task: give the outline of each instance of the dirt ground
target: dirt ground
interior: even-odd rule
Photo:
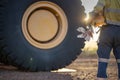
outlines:
[[[60,70],[52,72],[26,72],[20,71],[16,68],[12,66],[8,66],[1,64],[0,65],[0,80],[94,80],[96,79],[97,67],[97,56],[88,56],[90,57],[83,55],[85,54],[81,54],[73,63],[68,66],[64,68],[69,70],[66,71],[66,70],[61,71],[63,70]],[[108,80],[117,80],[117,68],[114,57],[112,58],[111,58],[109,63],[108,70]]]
[[[73,80],[96,80],[97,68],[98,65],[97,60],[97,55],[95,58],[94,56],[89,58],[88,57],[84,57],[84,58],[80,56],[79,58],[74,61],[76,62],[74,62],[70,65],[67,67],[69,68],[77,70],[78,71],[74,73],[70,73],[71,77],[72,75]],[[108,80],[117,80],[117,74],[118,76],[117,69],[117,65],[114,57],[112,56],[109,63],[107,71],[108,75]]]

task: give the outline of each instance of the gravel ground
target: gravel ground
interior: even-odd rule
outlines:
[[[0,80],[72,80],[72,78],[70,74],[62,74],[58,73],[46,72],[37,72],[39,73],[34,72],[30,73],[32,72],[24,72],[12,71],[8,71],[2,70],[0,74]]]
[[[68,69],[70,69],[70,70],[70,71],[62,70],[64,71],[59,70],[54,72],[25,72],[17,70],[18,69],[12,66],[8,66],[1,64],[0,65],[0,80],[95,80],[97,71],[97,58],[84,58],[81,56],[77,58],[73,63],[66,67]],[[115,61],[115,59],[113,58],[111,58],[108,69],[108,78],[109,76],[108,80],[117,80],[117,67]],[[72,72],[71,69],[73,69]]]

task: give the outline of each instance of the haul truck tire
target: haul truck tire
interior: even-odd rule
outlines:
[[[78,39],[77,36],[79,34],[76,29],[80,26],[83,26],[82,19],[84,15],[84,9],[82,5],[81,7],[81,1],[79,0],[1,0],[0,3],[0,61],[9,64],[16,66],[20,69],[22,69],[32,71],[46,71],[55,70],[66,66],[76,59],[77,57],[81,52],[81,48],[85,47],[84,46],[84,40],[82,39]]]

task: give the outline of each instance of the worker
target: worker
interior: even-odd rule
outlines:
[[[92,15],[91,21],[92,21],[95,22],[96,20],[94,21],[95,17],[96,18],[100,20],[101,19],[97,16],[101,16],[101,15],[104,17],[104,21],[106,23],[102,25],[101,30],[101,31],[98,44],[98,48],[97,52],[99,60],[98,58],[98,65],[97,80],[107,80],[108,75],[107,74],[106,70],[107,70],[108,63],[110,58],[110,53],[113,48],[114,57],[115,56],[118,67],[118,80],[120,80],[120,0],[98,0],[98,2],[96,6],[95,6],[93,11],[90,14],[91,17]]]

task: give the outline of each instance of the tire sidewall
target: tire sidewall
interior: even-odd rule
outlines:
[[[72,6],[72,2],[69,1],[71,0],[66,0],[63,2],[60,0],[46,0],[52,2],[58,5],[62,8],[66,15],[68,20],[68,30],[67,34],[65,38],[62,42],[62,43],[55,47],[50,49],[42,49],[32,46],[25,38],[22,31],[22,18],[24,14],[24,13],[29,6],[34,3],[38,1],[47,1],[45,0],[21,0],[15,1],[17,0],[11,0],[13,1],[9,1],[6,7],[6,11],[5,14],[6,15],[4,19],[5,25],[3,30],[4,31],[2,32],[6,34],[3,34],[5,38],[5,42],[11,53],[10,52],[10,56],[14,61],[15,59],[15,64],[20,65],[21,65],[21,67],[29,68],[29,66],[33,69],[35,69],[35,67],[39,67],[38,70],[45,70],[45,66],[49,66],[46,69],[48,68],[53,69],[60,67],[66,66],[65,65],[70,63],[72,59],[75,59],[79,52],[81,52],[80,48],[83,47],[84,43],[84,41],[83,39],[79,39],[77,38],[78,32],[75,30],[80,26],[82,26],[82,23],[78,23],[77,21],[78,21],[75,16],[77,16],[78,15],[77,11],[76,13],[71,11],[76,11],[73,9],[76,9],[74,5],[74,7]],[[79,15],[82,14],[82,12],[79,12],[80,13]],[[76,0],[76,4],[77,2],[79,0]],[[32,60],[32,61],[29,60],[33,59]],[[78,6],[77,4],[76,6]],[[34,64],[34,68],[33,66]]]

